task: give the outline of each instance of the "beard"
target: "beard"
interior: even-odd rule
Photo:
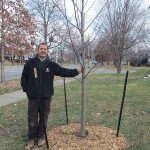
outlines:
[[[41,57],[46,57],[47,55],[47,53],[43,52],[42,52],[38,55]]]
[[[41,52],[40,54],[39,52],[39,57],[41,61],[45,60],[47,56],[47,53]]]

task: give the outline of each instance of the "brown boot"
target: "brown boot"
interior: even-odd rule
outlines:
[[[42,138],[38,138],[38,144],[37,142],[38,147],[42,147],[45,143],[45,140],[43,136]]]
[[[33,149],[35,145],[35,141],[33,140],[29,140],[26,146],[25,145],[25,150],[29,150]]]

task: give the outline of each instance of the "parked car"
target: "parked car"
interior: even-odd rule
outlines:
[[[90,60],[87,64],[86,66],[89,67],[91,67],[97,64],[99,62],[92,60]]]

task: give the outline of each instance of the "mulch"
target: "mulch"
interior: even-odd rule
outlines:
[[[120,133],[119,137],[116,137],[116,130],[102,126],[99,125],[89,124],[86,125],[86,130],[87,136],[83,138],[79,136],[80,126],[79,124],[69,124],[71,125],[66,125],[57,127],[52,130],[48,133],[48,139],[50,147],[50,150],[124,150],[126,145],[124,136],[121,134]],[[40,148],[34,148],[34,150],[46,150],[46,146],[44,146]]]

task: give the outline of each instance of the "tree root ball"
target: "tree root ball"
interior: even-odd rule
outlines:
[[[80,125],[78,124],[69,124],[71,125],[66,125],[57,127],[52,130],[48,133],[48,139],[50,147],[51,150],[124,150],[125,148],[125,139],[121,133],[118,138],[117,136],[116,138],[116,130],[109,128],[103,126],[90,124],[86,125],[86,137],[83,137],[85,138],[79,136],[80,129]],[[46,146],[41,147],[43,148],[38,148],[38,150],[46,150]]]

